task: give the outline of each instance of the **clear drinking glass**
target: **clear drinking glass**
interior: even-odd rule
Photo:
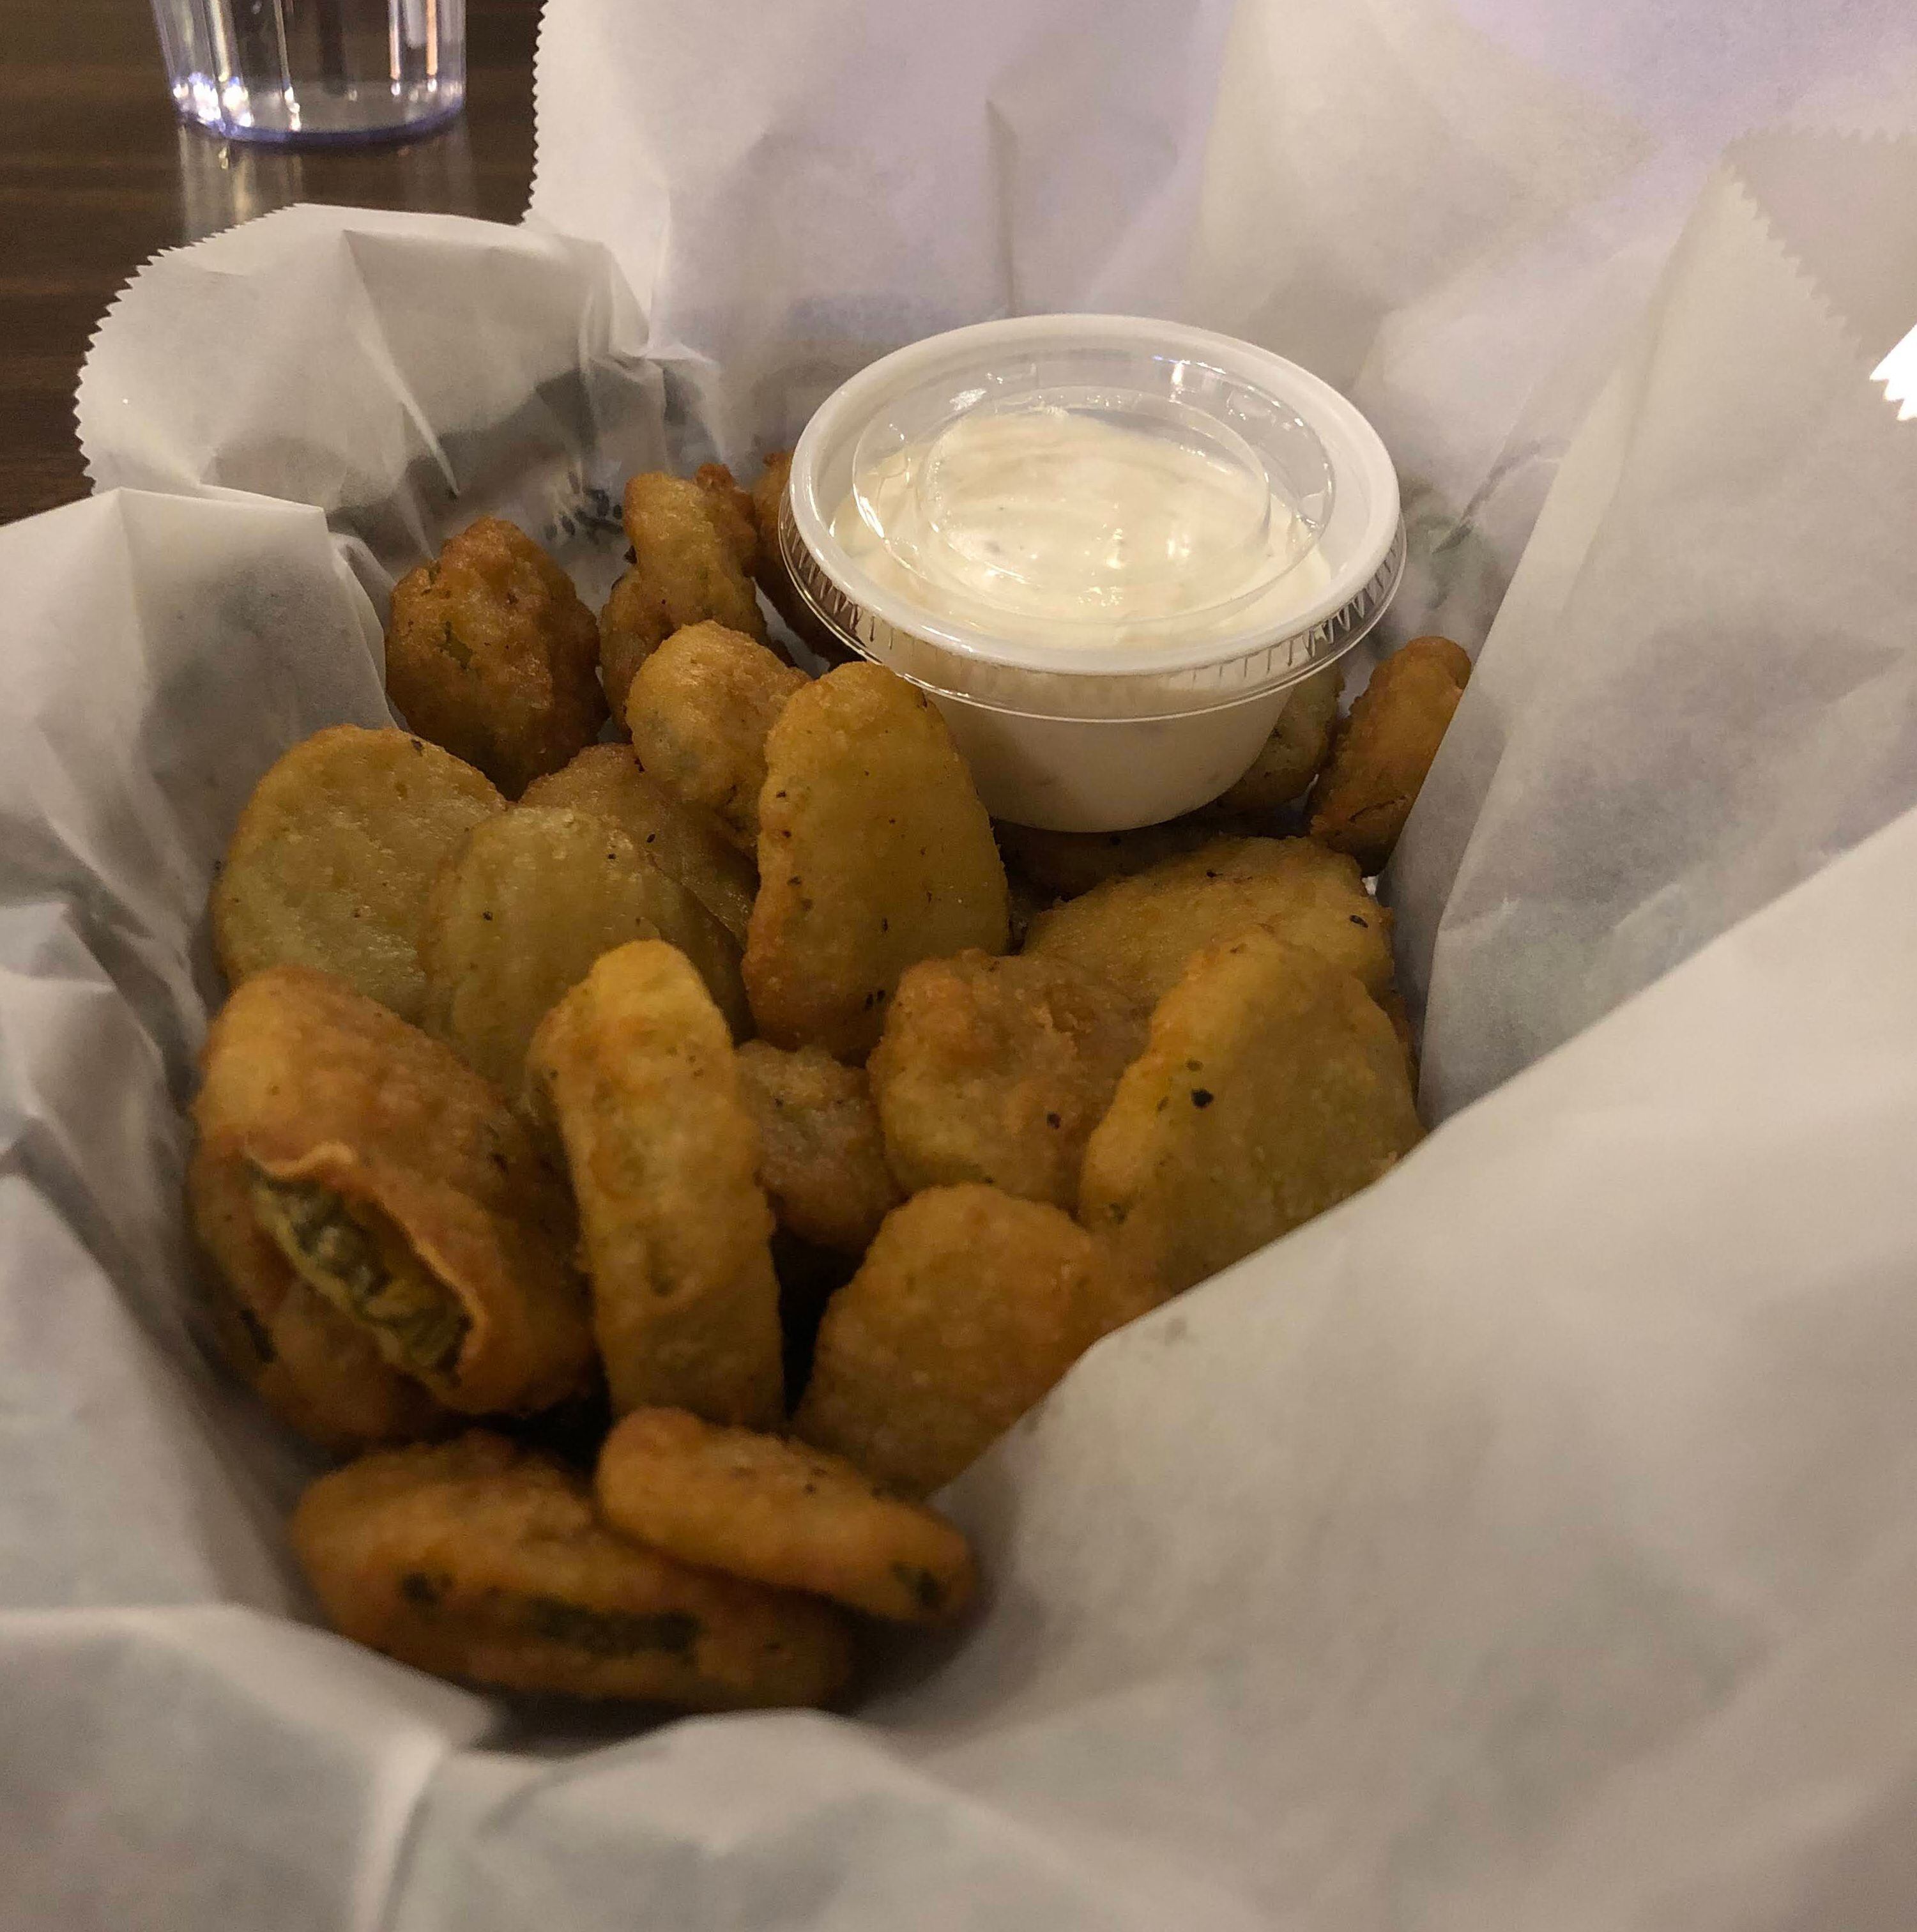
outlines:
[[[181,116],[228,139],[294,144],[348,142],[421,134],[454,117],[463,104],[465,82],[464,0],[154,0],[154,14],[174,100]]]

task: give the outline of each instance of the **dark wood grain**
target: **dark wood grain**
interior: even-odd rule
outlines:
[[[350,151],[296,152],[220,141],[176,121],[149,10],[140,0],[7,0],[7,52],[0,63],[0,522],[50,508],[87,493],[72,421],[74,386],[93,329],[122,284],[152,254],[295,201],[439,211],[516,221],[528,199],[532,159],[531,69],[538,0],[467,0],[469,76],[467,112],[448,129],[419,142]]]

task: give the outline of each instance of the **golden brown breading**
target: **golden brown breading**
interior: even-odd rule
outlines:
[[[624,521],[635,562],[616,586],[602,616],[601,666],[606,698],[616,719],[626,719],[630,683],[640,663],[675,631],[712,620],[762,644],[766,637],[763,616],[739,550],[740,533],[724,496],[698,482],[649,472],[630,478],[624,495]]]
[[[742,570],[754,576],[760,555],[760,542],[752,496],[738,484],[729,466],[715,462],[700,466],[693,480],[706,494],[714,520]]]
[[[1395,986],[1378,998],[1378,1004],[1390,1022],[1405,1055],[1408,1077],[1414,1094],[1417,1090],[1419,1077],[1419,1060],[1415,1038],[1406,1004]]]
[[[1250,769],[1208,808],[1208,812],[1238,814],[1264,813],[1302,797],[1325,762],[1336,719],[1342,673],[1342,664],[1335,662],[1310,675],[1294,687],[1270,736]]]
[[[1370,1184],[1420,1137],[1403,1052],[1386,1016],[1354,976],[1309,949],[1255,929],[1198,955],[1154,1014],[1150,1046],[1128,1070],[1086,1150],[1078,1214],[1084,1225],[1130,1256],[1168,1292],[1178,1292],[1225,1268]]]
[[[866,1076],[814,1046],[788,1051],[754,1040],[740,1047],[736,1057],[743,1097],[755,1121],[760,1148],[758,1177],[782,1226],[813,1244],[855,1255],[864,1252],[884,1217],[903,1197],[886,1160],[878,1118]]]
[[[748,850],[756,840],[767,734],[788,700],[808,682],[804,676],[753,640],[716,622],[704,622],[676,632],[644,662],[632,680],[626,712],[635,751],[646,770],[677,797],[717,814]]]
[[[758,1149],[724,1019],[681,953],[662,943],[638,942],[605,955],[542,1024],[529,1054],[528,1072],[559,1126],[580,1208],[584,1260],[592,1288],[593,1324],[616,1414],[648,1406],[681,1406],[716,1421],[775,1426],[784,1414],[778,1287],[768,1247],[773,1219],[755,1179]]]
[[[760,802],[760,892],[752,917],[743,970],[758,1028],[778,1046],[818,1045],[848,1060],[861,1060],[877,1041],[898,976],[918,959],[949,956],[971,946],[1002,952],[1009,938],[1007,884],[988,818],[942,719],[925,696],[881,667],[860,662],[832,672],[792,696],[766,741],[767,776]]]
[[[610,819],[626,832],[645,856],[691,894],[742,946],[757,885],[757,872],[752,859],[742,852],[714,814],[679,799],[641,768],[628,745],[590,746],[561,771],[534,782],[520,801],[526,808],[572,808]]]
[[[1124,1068],[1144,1046],[1148,1012],[1121,994],[1066,962],[1038,957],[998,958],[972,950],[952,958],[922,962],[903,974],[868,1070],[890,1165],[908,1190],[967,1181],[989,1182],[1010,1193],[1071,1209],[1075,1205],[1084,1142],[1109,1102]]]
[[[1306,839],[1222,838],[1129,878],[1115,880],[1037,916],[1028,934],[1024,956],[1063,959],[1112,982],[1148,1006],[1177,983],[1190,959],[1200,950],[1258,926],[1310,947],[1358,974],[1370,991],[1381,994],[1393,984],[1389,914],[1366,894],[1354,862]]]
[[[508,1094],[518,1094],[526,1048],[540,1020],[602,954],[634,938],[667,938],[692,959],[736,1026],[748,1026],[736,949],[725,930],[608,818],[593,812],[519,806],[477,828],[439,875],[428,900],[421,952],[428,986],[424,1024]]]
[[[568,1263],[573,1221],[564,1192],[496,1092],[442,1046],[342,982],[308,968],[286,965],[255,975],[236,991],[212,1024],[203,1058],[204,1082],[193,1111],[200,1136],[193,1196],[199,1229],[239,1300],[272,1328],[276,1271],[257,1268],[258,1247],[234,1232],[248,1219],[308,1288],[366,1335],[388,1365],[416,1378],[444,1406],[466,1413],[530,1412],[560,1400],[581,1384],[591,1360],[584,1298]]]
[[[340,726],[320,730],[286,752],[256,785],[236,829],[211,898],[214,940],[223,970],[232,985],[274,963],[301,963],[332,973],[410,1021],[418,1019],[425,992],[418,948],[424,895],[440,865],[473,825],[504,809],[504,801],[484,775],[434,745],[400,731]]]
[[[1111,880],[1130,877],[1233,835],[1232,829],[1211,816],[1187,816],[1163,824],[1112,832],[1081,833],[1050,831],[998,821],[994,830],[1010,875],[1030,882],[1039,898],[1032,917],[1057,901],[1078,898]]]
[[[557,770],[597,736],[608,712],[596,671],[599,647],[597,623],[562,569],[531,538],[503,519],[484,518],[449,540],[435,562],[413,570],[394,588],[386,640],[386,686],[391,698],[412,729],[478,768],[511,798],[539,774]]]
[[[626,708],[632,682],[640,665],[675,628],[670,613],[651,580],[635,566],[627,569],[616,580],[598,615],[600,674],[610,716],[622,730],[625,728]]]
[[[870,1477],[907,1495],[928,1495],[957,1476],[1054,1385],[1094,1341],[1154,1305],[1157,1294],[1058,1209],[976,1184],[917,1193],[886,1218],[856,1275],[831,1299],[819,1333],[812,1378],[794,1422],[795,1436],[847,1457]]]
[[[779,530],[781,506],[789,483],[793,453],[788,450],[767,454],[761,474],[753,485],[750,497],[759,539],[758,560],[754,570],[758,585],[785,624],[809,650],[832,667],[852,661],[854,653],[809,610],[795,586],[781,550]]]
[[[1311,837],[1355,859],[1366,874],[1379,872],[1390,856],[1468,680],[1472,662],[1461,647],[1447,638],[1431,635],[1414,640],[1379,664],[1336,736],[1328,764],[1312,794]]]
[[[346,1636],[417,1667],[446,1676],[513,1690],[652,1700],[696,1710],[828,1704],[843,1690],[850,1672],[850,1631],[842,1612],[816,1600],[693,1568],[614,1534],[596,1518],[586,1483],[559,1461],[475,1430],[450,1444],[370,1455],[313,1484],[292,1521],[293,1548],[332,1624]]]
[[[782,586],[787,596],[791,596],[790,579],[783,562],[779,534],[782,505],[789,485],[794,452],[778,451],[766,454],[760,476],[754,481],[749,494],[759,541],[758,581],[780,614],[790,623],[792,620],[776,587]]]
[[[964,1536],[932,1509],[885,1493],[844,1459],[786,1438],[706,1424],[682,1411],[648,1408],[626,1417],[605,1443],[598,1461],[595,1487],[602,1517],[614,1528],[683,1562],[778,1588],[814,1592],[875,1616],[915,1624],[949,1622],[964,1612],[975,1589],[975,1567]]]

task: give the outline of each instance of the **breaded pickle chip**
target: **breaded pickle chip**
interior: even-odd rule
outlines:
[[[1314,950],[1354,974],[1373,994],[1384,994],[1394,982],[1389,913],[1370,898],[1354,862],[1307,839],[1226,838],[1101,887],[1038,916],[1028,934],[1024,956],[1065,960],[1111,982],[1149,1006],[1178,982],[1189,960],[1199,950],[1258,926]]]
[[[765,779],[766,734],[787,702],[808,680],[753,639],[716,622],[704,622],[677,631],[645,659],[631,682],[626,714],[636,752],[644,769],[677,797],[718,814],[748,849],[757,835],[760,793]]]
[[[755,1122],[759,1144],[758,1178],[783,1227],[813,1244],[848,1253],[862,1253],[885,1215],[903,1197],[886,1160],[879,1121],[866,1075],[815,1047],[788,1051],[754,1040],[740,1048],[736,1058],[742,1097]]]
[[[733,518],[735,506],[702,482],[648,472],[630,478],[624,495],[624,522],[635,561],[616,586],[602,616],[600,664],[607,700],[616,718],[626,718],[628,686],[640,663],[669,636],[682,628],[713,620],[763,644],[764,622],[740,550],[740,534]]]
[[[1041,898],[1033,916],[1058,900],[1075,898],[1112,880],[1133,876],[1169,860],[1213,844],[1231,833],[1215,817],[1186,817],[1165,824],[1112,832],[1082,833],[1049,831],[999,821],[995,830],[1010,874],[1029,881]]]
[[[587,748],[560,772],[534,782],[521,800],[527,808],[575,808],[610,819],[626,832],[645,856],[688,892],[742,946],[757,885],[756,867],[728,835],[715,815],[682,800],[640,768],[630,746],[603,744]]]
[[[647,859],[625,832],[596,812],[520,806],[477,828],[439,876],[428,901],[422,951],[428,988],[424,1025],[508,1094],[518,1091],[527,1047],[541,1019],[602,954],[634,938],[668,938],[692,959],[736,1025],[748,1024],[730,938],[690,894]]]
[[[370,1341],[386,1364],[418,1380],[443,1406],[467,1414],[534,1412],[568,1395],[586,1376],[592,1352],[584,1297],[568,1263],[572,1219],[558,1178],[543,1164],[499,1094],[444,1047],[339,981],[305,968],[278,966],[253,977],[235,992],[210,1029],[194,1116],[200,1134],[194,1198],[200,1230],[242,1304],[255,1305],[271,1290],[228,1225],[245,1216],[304,1286]]]
[[[915,1624],[948,1622],[963,1612],[976,1587],[974,1564],[964,1536],[930,1508],[884,1493],[845,1459],[784,1438],[706,1424],[680,1410],[646,1409],[626,1417],[603,1445],[595,1487],[603,1519],[614,1528],[682,1562],[775,1587],[814,1592],[875,1616]]]
[[[533,1040],[527,1071],[560,1130],[580,1209],[583,1255],[592,1288],[593,1324],[616,1414],[648,1406],[682,1407],[713,1420],[775,1426],[784,1413],[778,1292],[768,1246],[773,1218],[754,1178],[758,1150],[724,1020],[682,954],[664,944],[638,942],[605,955],[552,1011]]]
[[[1007,1192],[1070,1209],[1075,1205],[1084,1142],[1109,1102],[1124,1068],[1144,1046],[1148,1013],[1124,995],[1064,961],[1037,957],[998,958],[971,950],[952,958],[922,962],[903,974],[868,1071],[891,1167],[908,1190],[967,1181],[989,1182]]]
[[[600,676],[612,718],[623,727],[631,682],[640,664],[676,627],[664,602],[647,576],[636,566],[628,568],[616,582],[598,615]]]
[[[448,540],[436,561],[412,571],[394,590],[386,645],[388,694],[412,728],[482,770],[511,798],[539,774],[557,770],[597,736],[608,712],[596,673],[598,627],[563,571],[536,543],[508,521],[487,517]]]
[[[884,668],[860,662],[833,671],[793,695],[766,740],[767,776],[760,804],[760,889],[748,932],[744,975],[759,1030],[778,1046],[820,1045],[842,1059],[861,1060],[877,1041],[898,976],[919,959],[950,956],[970,946],[1002,952],[1009,939],[1007,884],[988,818],[942,719],[926,698]]]
[[[718,462],[702,465],[695,473],[694,482],[705,494],[712,519],[742,568],[750,576],[755,575],[760,555],[760,541],[752,496],[738,484],[728,466]]]
[[[1328,764],[1313,793],[1310,829],[1312,838],[1355,859],[1366,874],[1381,871],[1392,853],[1469,679],[1472,661],[1460,646],[1442,636],[1415,638],[1380,663],[1336,738]]]
[[[797,591],[784,560],[779,539],[780,507],[789,482],[794,452],[785,451],[770,453],[749,495],[758,537],[758,560],[752,567],[759,586],[783,621],[811,651],[833,666],[850,661],[854,653],[813,615]]]
[[[917,1193],[886,1218],[857,1274],[830,1302],[818,1336],[812,1378],[794,1422],[795,1436],[848,1458],[874,1480],[908,1495],[926,1496],[954,1478],[1050,1389],[1094,1342],[1155,1304],[1156,1292],[1058,1209],[976,1184]]]
[[[1255,929],[1200,954],[1154,1012],[1148,1049],[1128,1070],[1086,1150],[1078,1214],[1084,1225],[1128,1255],[1168,1293],[1178,1292],[1222,1269],[1370,1184],[1414,1144],[1420,1136],[1403,1051],[1387,1016],[1353,976],[1308,949]]]
[[[1270,736],[1250,769],[1208,808],[1232,814],[1266,812],[1302,797],[1324,763],[1330,747],[1342,681],[1342,664],[1335,662],[1309,676],[1294,688]]]
[[[419,1018],[425,990],[417,950],[424,896],[439,866],[472,826],[504,809],[504,801],[484,775],[436,746],[401,731],[340,726],[321,730],[287,751],[260,779],[238,821],[211,898],[214,945],[230,984],[277,963],[304,964],[334,974],[410,1021]]]
[[[658,1702],[700,1710],[827,1704],[843,1690],[850,1672],[850,1631],[842,1612],[819,1600],[696,1569],[615,1534],[596,1518],[586,1482],[556,1460],[475,1430],[448,1444],[372,1454],[315,1481],[302,1499],[290,1526],[295,1552],[334,1628],[357,1642],[436,1675],[506,1689]]]
[[[202,1142],[194,1152],[188,1174],[188,1203],[194,1232],[214,1271],[208,1299],[217,1331],[226,1358],[274,1414],[304,1436],[336,1454],[426,1438],[445,1432],[452,1419],[421,1384],[386,1364],[369,1334],[306,1286],[253,1216],[246,1168],[212,1152]]]

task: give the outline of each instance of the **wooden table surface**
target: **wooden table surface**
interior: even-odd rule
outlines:
[[[538,0],[467,0],[469,76],[467,112],[449,128],[421,142],[350,151],[298,152],[219,140],[175,119],[149,8],[142,0],[8,0],[6,55],[0,64],[0,522],[50,508],[87,494],[72,420],[76,376],[93,329],[122,285],[152,255],[297,200],[453,212],[514,222],[526,207],[532,160],[531,68]]]

